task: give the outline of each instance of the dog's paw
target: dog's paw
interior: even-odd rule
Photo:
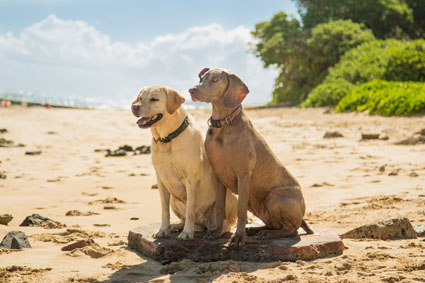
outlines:
[[[156,233],[152,236],[152,237],[156,239],[164,238],[168,238],[170,233],[169,234],[169,229],[161,229]]]
[[[194,233],[192,232],[190,232],[183,230],[178,236],[177,238],[180,240],[190,240],[194,239]]]
[[[246,233],[238,233],[238,231],[236,231],[236,233],[231,237],[230,244],[233,246],[244,246],[246,241]]]

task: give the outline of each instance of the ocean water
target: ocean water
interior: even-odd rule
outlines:
[[[129,109],[133,100],[120,99],[109,99],[93,98],[72,97],[70,96],[65,98],[63,97],[51,96],[30,92],[4,92],[0,91],[0,100],[13,100],[27,102],[34,102],[43,104],[47,103],[51,105],[63,106],[79,108],[111,109]],[[190,99],[186,99],[185,106],[187,108],[208,107],[208,104],[204,103],[193,103]]]

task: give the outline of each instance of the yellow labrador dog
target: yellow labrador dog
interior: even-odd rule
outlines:
[[[135,116],[140,118],[137,122],[138,126],[143,129],[150,128],[153,136],[152,145],[152,160],[156,173],[161,202],[162,214],[162,221],[160,229],[153,237],[158,238],[168,237],[170,230],[182,230],[177,239],[186,240],[194,238],[195,224],[207,229],[209,235],[216,236],[223,232],[227,232],[235,225],[237,210],[237,199],[230,191],[226,191],[226,212],[222,231],[216,231],[217,214],[215,205],[216,195],[221,185],[214,173],[205,151],[203,138],[200,130],[192,118],[182,106],[185,100],[176,90],[161,86],[151,86],[141,90],[136,100],[132,104],[132,111]],[[170,226],[169,206],[181,221],[179,225]]]

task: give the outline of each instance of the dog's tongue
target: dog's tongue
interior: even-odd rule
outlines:
[[[143,117],[141,118],[136,122],[138,126],[139,125],[140,126],[146,124],[146,122],[147,122],[151,119],[147,117]]]

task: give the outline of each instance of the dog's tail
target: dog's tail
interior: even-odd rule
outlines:
[[[303,219],[301,225],[301,226],[306,233],[309,234],[314,234],[314,232]]]

